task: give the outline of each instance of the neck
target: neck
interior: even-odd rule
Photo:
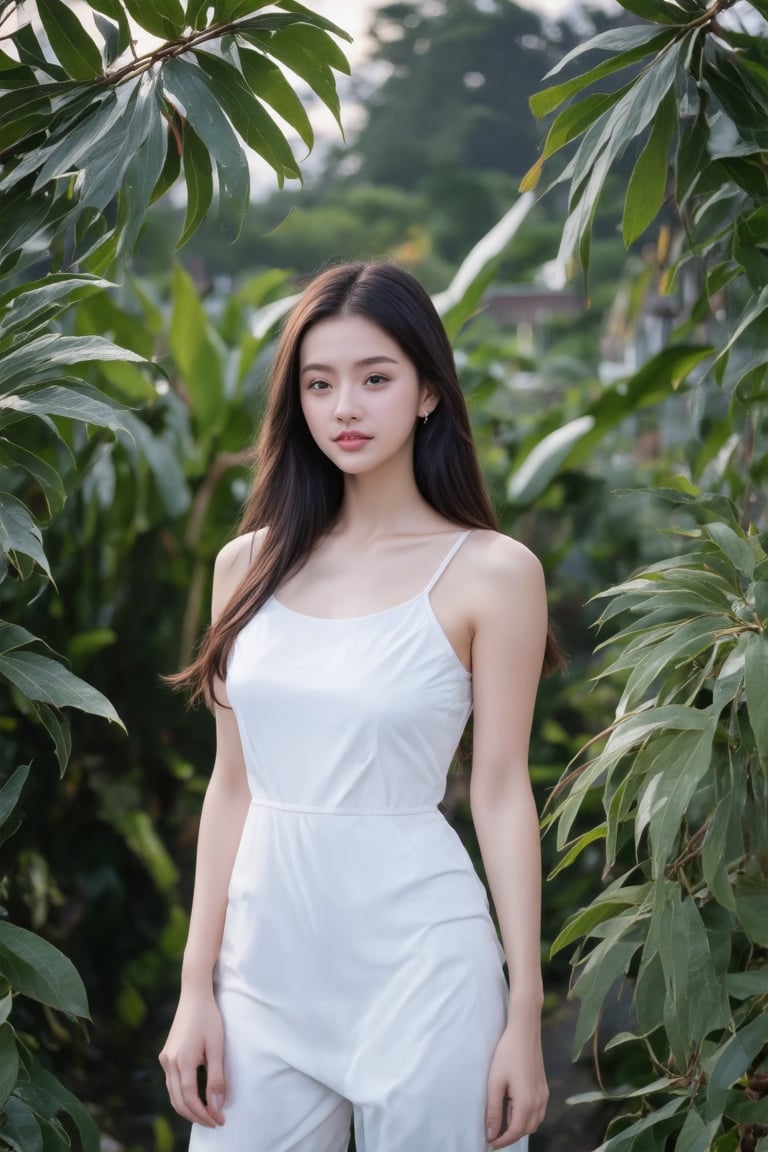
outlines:
[[[415,482],[412,466],[404,467],[394,460],[384,468],[360,476],[346,475],[342,503],[336,523],[336,531],[360,537],[374,537],[428,530],[438,517],[434,510],[422,497]]]

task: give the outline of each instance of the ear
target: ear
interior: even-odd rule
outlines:
[[[438,404],[440,399],[439,394],[435,386],[429,381],[423,381],[420,388],[419,397],[419,405],[420,411],[430,413],[434,411]]]

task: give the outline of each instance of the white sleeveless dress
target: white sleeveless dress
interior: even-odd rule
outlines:
[[[352,1120],[357,1152],[483,1152],[487,1147],[484,1128],[488,1068],[506,1021],[507,992],[501,951],[483,887],[460,840],[437,809],[444,793],[447,771],[472,707],[471,680],[437,621],[430,602],[431,589],[469,533],[458,538],[424,591],[406,602],[366,616],[336,619],[307,616],[270,598],[238,636],[228,665],[227,692],[236,716],[253,798],[234,866],[215,987],[225,1026],[225,1068],[230,1088],[223,1127],[193,1126],[190,1152],[346,1152]]]

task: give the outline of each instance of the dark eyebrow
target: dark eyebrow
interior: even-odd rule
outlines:
[[[398,365],[399,361],[386,355],[376,355],[370,357],[364,358],[356,362],[353,367],[361,367],[384,362]],[[302,373],[309,371],[314,371],[333,372],[333,367],[325,364],[315,363],[311,363],[306,365],[301,369]]]

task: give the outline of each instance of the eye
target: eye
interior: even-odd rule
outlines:
[[[311,381],[308,385],[308,390],[324,390],[329,387],[326,381],[320,379]]]
[[[371,373],[367,378],[367,382],[374,385],[378,385],[386,382],[387,379],[388,378],[378,373]]]

